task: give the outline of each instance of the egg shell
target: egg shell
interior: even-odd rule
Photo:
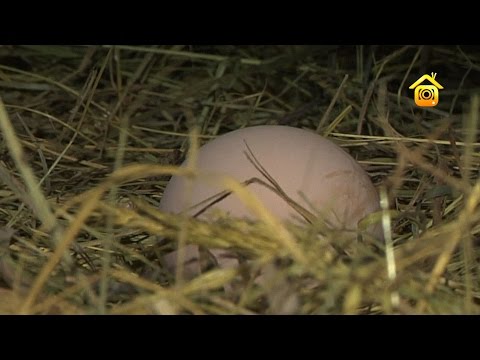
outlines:
[[[347,152],[331,141],[311,131],[285,126],[266,125],[249,127],[233,131],[220,136],[200,147],[196,165],[201,172],[218,175],[230,175],[241,183],[255,177],[266,180],[246,157],[247,144],[260,164],[275,180],[290,198],[313,213],[312,204],[332,228],[356,230],[358,221],[367,215],[379,209],[379,199],[377,191],[366,172]],[[186,207],[196,204],[226,189],[204,182],[199,178],[194,180],[190,198],[186,199],[186,178],[179,176],[173,176],[165,189],[160,205],[161,210],[174,213],[184,211]],[[300,216],[282,197],[260,184],[254,183],[247,186],[267,208],[274,215],[283,220],[292,220]],[[201,215],[205,220],[213,209],[220,209],[235,217],[255,218],[239,198],[231,194]],[[190,247],[187,253],[187,261],[196,256]],[[372,232],[374,236],[379,236],[378,225]]]
[[[321,212],[334,227],[355,230],[358,221],[366,215],[378,209],[379,202],[377,192],[366,172],[349,154],[336,144],[310,131],[284,126],[254,126],[230,132],[220,136],[200,148],[196,165],[204,173],[223,175],[227,174],[242,182],[255,177],[266,180],[247,158],[246,153],[248,145],[258,161],[288,195],[293,200],[312,212],[311,205]],[[194,205],[224,190],[219,186],[214,186],[200,180],[194,181],[190,199],[185,198],[185,177],[174,176],[167,185],[160,203],[160,210],[176,213],[182,212],[187,204]],[[273,214],[284,220],[300,216],[283,198],[260,184],[254,183],[247,186]],[[225,211],[232,216],[254,218],[254,214],[233,194],[211,207]],[[206,217],[210,210],[201,216]],[[301,193],[309,200],[306,202]]]

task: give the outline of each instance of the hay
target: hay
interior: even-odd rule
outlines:
[[[0,313],[47,314],[473,314],[480,313],[479,253],[480,185],[477,181],[480,48],[441,46],[150,46],[0,46],[0,124],[2,139],[0,153]],[[197,176],[196,170],[176,167],[187,155],[195,130],[200,144],[230,130],[261,124],[281,124],[314,130],[346,148],[368,172],[382,193],[383,210],[366,221],[384,223],[385,241],[349,241],[343,234],[326,230],[314,221],[305,227],[279,223],[233,179],[215,179],[247,201],[264,221],[253,223],[219,215],[211,222],[158,212],[158,203],[170,175]],[[212,268],[192,280],[176,278],[163,266],[162,255],[174,248],[177,240],[206,247],[227,248],[245,260],[237,270]],[[443,86],[438,107],[416,108],[409,85],[425,73],[437,72],[437,79]],[[253,279],[262,268],[267,282],[260,285]]]

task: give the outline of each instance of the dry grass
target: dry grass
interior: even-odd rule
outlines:
[[[369,46],[346,47],[326,46],[89,46],[0,46],[0,203],[0,313],[49,314],[466,314],[480,314],[479,251],[480,185],[477,181],[480,49],[467,47]],[[364,166],[381,192],[384,211],[372,220],[384,223],[385,242],[346,242],[340,234],[328,233],[321,241],[316,234],[325,230],[315,223],[303,228],[279,223],[233,179],[216,179],[247,201],[263,221],[255,223],[221,217],[211,223],[158,212],[158,203],[170,175],[196,176],[195,170],[176,167],[188,153],[191,131],[198,131],[201,143],[233,129],[260,124],[282,124],[314,130],[343,146]],[[205,247],[226,248],[252,260],[235,269],[213,269],[190,281],[177,281],[165,269],[162,259],[179,238]],[[425,73],[434,72],[445,89],[440,91],[440,103],[436,108],[416,108],[409,85]],[[266,285],[260,287],[251,278],[261,267],[266,269]]]

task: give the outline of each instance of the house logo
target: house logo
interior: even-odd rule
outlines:
[[[435,80],[436,74],[432,72],[431,75],[426,74],[421,77],[408,88],[411,89],[415,89],[414,93],[414,97],[416,105],[422,107],[433,107],[437,105],[439,101],[438,89],[443,89],[444,87]],[[427,80],[433,85],[418,85],[420,84],[426,80]]]

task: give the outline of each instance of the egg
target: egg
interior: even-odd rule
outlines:
[[[221,135],[201,147],[198,152],[196,166],[201,173],[216,175],[228,175],[242,183],[255,177],[269,183],[247,155],[251,154],[259,165],[273,178],[289,198],[314,214],[320,215],[329,227],[336,229],[356,230],[360,220],[369,214],[379,210],[379,199],[377,191],[366,172],[346,151],[331,141],[311,131],[285,126],[265,125],[244,128]],[[219,186],[203,181],[200,176],[192,181],[191,191],[186,191],[186,178],[179,176],[173,176],[165,188],[160,204],[160,209],[167,212],[178,213],[185,211],[187,206],[197,204],[225,190]],[[272,214],[284,221],[299,221],[300,215],[284,198],[271,189],[259,183],[249,183],[248,188],[266,207]],[[198,218],[209,219],[213,211],[221,210],[233,217],[257,219],[235,194],[230,194],[201,214]],[[191,275],[199,272],[198,251],[197,246],[189,245],[186,250],[186,261],[190,264],[186,272]],[[166,256],[167,266],[174,268],[176,257],[175,252]],[[235,266],[235,259],[225,258],[222,266]],[[370,231],[373,236],[379,236],[378,226]],[[220,257],[227,252],[218,250],[215,256]],[[193,215],[198,209],[188,212]]]

